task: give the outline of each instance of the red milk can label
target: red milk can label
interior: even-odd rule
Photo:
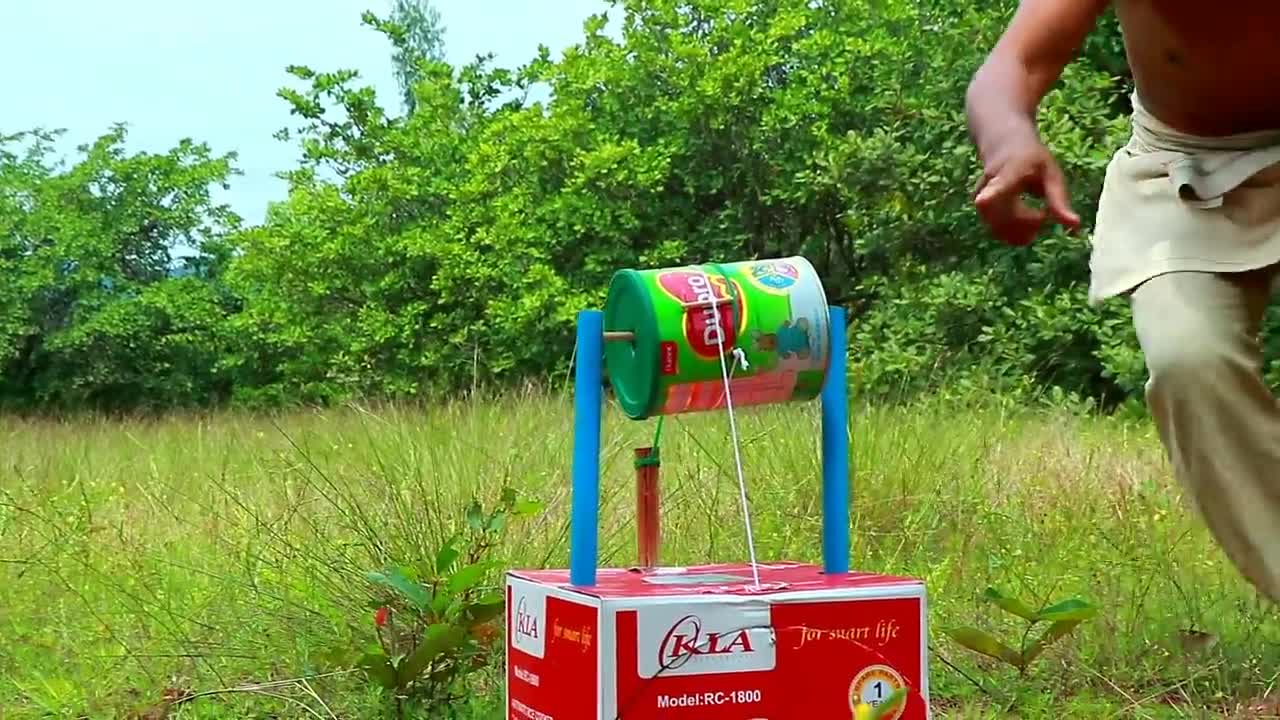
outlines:
[[[661,373],[668,376],[678,374],[678,345],[673,341],[663,341],[660,345],[660,357]]]
[[[733,295],[741,298],[743,294],[740,287],[736,287],[732,296],[725,278],[699,271],[674,270],[661,273],[658,277],[658,284],[667,294],[687,307],[684,313],[683,334],[688,347],[699,356],[708,359],[716,359],[721,353],[730,351],[737,341]]]

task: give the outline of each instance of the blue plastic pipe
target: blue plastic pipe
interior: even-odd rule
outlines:
[[[596,582],[598,559],[599,460],[601,428],[603,332],[603,313],[597,309],[579,312],[577,326],[577,344],[574,395],[574,433],[572,467],[570,550],[570,582],[577,586],[593,586]]]
[[[849,572],[850,533],[849,528],[850,505],[849,442],[848,427],[847,356],[846,311],[839,307],[832,307],[829,312],[830,354],[829,370],[821,393],[822,421],[823,537],[824,571],[828,574],[843,574]]]

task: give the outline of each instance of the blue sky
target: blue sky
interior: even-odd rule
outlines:
[[[391,69],[389,47],[380,34],[361,25],[360,15],[365,8],[385,16],[390,0],[113,0],[0,0],[0,67],[4,68],[0,109],[0,134],[39,127],[67,129],[66,151],[97,136],[115,122],[129,123],[129,148],[162,152],[185,136],[209,143],[216,152],[237,151],[241,175],[223,198],[249,222],[260,222],[269,201],[283,197],[284,185],[272,175],[295,164],[294,145],[275,140],[271,134],[292,123],[285,103],[274,94],[281,86],[294,84],[283,68],[294,62],[320,70],[353,68],[377,88],[385,106],[399,109],[398,91]],[[456,65],[472,60],[476,54],[494,52],[497,64],[514,67],[533,57],[540,42],[556,53],[581,39],[583,21],[591,14],[609,9],[605,0],[435,0],[446,29],[446,58]]]

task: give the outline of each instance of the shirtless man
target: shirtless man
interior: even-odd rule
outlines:
[[[1175,473],[1231,561],[1262,594],[1280,603],[1280,409],[1260,373],[1261,354],[1257,336],[1280,264],[1280,1],[1236,0],[1210,10],[1194,0],[1118,0],[1115,5],[1136,87],[1132,140],[1117,152],[1107,170],[1092,242],[1090,304],[1118,295],[1127,295],[1149,376],[1145,395]],[[1035,118],[1038,105],[1111,3],[1101,0],[1023,0],[1007,29],[972,80],[966,100],[971,135],[984,170],[974,199],[977,212],[998,238],[1015,247],[1028,244],[1048,222],[1075,230],[1082,222],[1073,210],[1063,173],[1038,134]],[[1022,201],[1024,192],[1044,198],[1044,209],[1033,209]]]

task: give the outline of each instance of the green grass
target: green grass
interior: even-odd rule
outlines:
[[[171,718],[378,717],[379,698],[369,684],[334,661],[334,652],[372,643],[365,570],[431,556],[474,495],[491,501],[506,483],[546,504],[546,514],[510,528],[500,552],[511,567],[566,565],[571,407],[563,397],[531,395],[433,408],[358,408],[268,416],[240,414],[193,415],[150,421],[0,421],[0,718],[147,718],[168,691],[209,693],[172,707]],[[1233,571],[1179,496],[1149,425],[999,405],[932,401],[905,407],[862,410],[853,417],[855,568],[919,576],[928,583],[932,624],[931,685],[940,717],[997,718],[995,694],[1018,701],[1013,717],[1220,717],[1268,694],[1280,673],[1280,622]],[[739,417],[760,558],[820,561],[820,498],[817,405],[744,410]],[[663,433],[664,562],[742,561],[746,551],[725,416],[716,414],[670,419]],[[1101,615],[1048,652],[1025,678],[984,661],[947,640],[939,628],[960,622],[1009,633],[1004,619],[978,596],[990,584],[1040,603],[1078,594],[1101,608]],[[650,441],[654,426],[609,415],[604,432],[602,564],[626,564],[634,557],[632,448]],[[481,678],[469,716],[500,718],[501,670],[495,666]],[[1219,642],[1201,652],[1184,651],[1180,631],[1209,631]]]

